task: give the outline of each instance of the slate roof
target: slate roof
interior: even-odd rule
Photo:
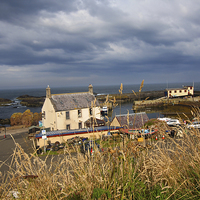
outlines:
[[[192,86],[184,86],[181,88],[166,88],[165,90],[169,91],[170,90],[186,90],[191,87],[194,87]]]
[[[51,99],[51,101],[53,105],[56,112],[59,111],[64,111],[78,109],[86,108],[91,107],[91,102],[95,100],[95,98],[93,94],[86,92],[82,92],[84,93],[75,93],[57,94],[52,94]],[[96,101],[96,107],[100,106],[99,105],[98,101]]]
[[[149,119],[146,113],[144,112],[140,112],[142,113],[135,113],[129,114],[129,128],[133,128],[133,124],[134,126],[134,128],[141,128]],[[127,125],[127,114],[123,114],[125,115],[121,115],[121,118],[120,115],[116,115],[115,117],[116,117],[118,121],[121,126]]]

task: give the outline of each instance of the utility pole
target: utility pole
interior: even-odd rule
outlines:
[[[120,97],[120,126],[121,124],[121,97],[123,89],[123,84],[121,82],[120,91],[119,89]]]
[[[5,131],[4,138],[6,138],[6,125],[5,127]]]

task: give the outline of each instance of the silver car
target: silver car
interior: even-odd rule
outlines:
[[[200,122],[198,121],[194,121],[196,122],[193,122],[187,125],[189,126],[187,126],[190,130],[192,128],[196,128],[200,129]]]

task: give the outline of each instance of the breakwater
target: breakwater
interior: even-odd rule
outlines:
[[[132,102],[145,99],[148,98],[149,100],[153,99],[157,99],[158,98],[163,97],[164,93],[163,91],[146,91],[142,92],[129,93],[119,94],[111,94],[107,95],[103,94],[101,95],[97,95],[96,97],[100,104],[104,104],[106,100],[106,99],[108,95],[108,103],[113,102],[114,98],[116,101],[116,103],[123,103]]]

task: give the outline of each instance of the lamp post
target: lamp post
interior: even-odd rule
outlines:
[[[5,126],[5,131],[4,138],[6,138],[6,128]]]

